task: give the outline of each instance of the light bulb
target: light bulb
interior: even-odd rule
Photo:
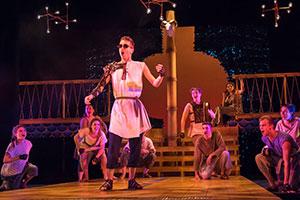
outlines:
[[[176,8],[176,3],[173,3],[172,6],[174,8]]]
[[[148,7],[146,13],[149,14],[151,13],[151,9],[149,8]]]

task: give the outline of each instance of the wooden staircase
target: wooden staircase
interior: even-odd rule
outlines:
[[[163,136],[163,129],[153,129],[146,135],[151,138],[153,141],[157,151],[156,155],[157,155],[156,161],[154,165],[150,170],[151,173],[160,176],[177,175],[184,176],[193,175],[194,169],[193,170],[194,152],[194,147],[191,138],[185,137],[182,141],[182,146],[171,147],[167,146],[163,146],[165,138]],[[232,175],[239,175],[240,173],[239,151],[238,134],[238,125],[233,127],[214,127],[214,130],[218,130],[222,135],[226,145],[227,149],[230,153],[232,164],[233,164]]]

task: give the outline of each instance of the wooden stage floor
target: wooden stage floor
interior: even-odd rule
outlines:
[[[279,198],[253,182],[241,176],[231,176],[229,180],[222,180],[215,178],[208,180],[194,181],[192,177],[165,177],[142,179],[136,179],[145,186],[143,190],[131,191],[127,190],[127,180],[118,180],[114,182],[114,190],[109,192],[97,190],[98,189],[103,180],[97,180],[84,183],[73,182],[51,185],[35,187],[11,191],[0,192],[0,199],[27,199],[25,200],[34,199],[147,199],[151,200],[160,199],[166,200],[179,199],[185,200],[228,199],[262,199],[266,200]]]

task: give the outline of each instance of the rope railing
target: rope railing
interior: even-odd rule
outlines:
[[[300,103],[300,73],[276,73],[271,74],[242,74],[233,76],[237,83],[242,79],[244,83],[243,104],[243,110],[244,114],[269,113],[279,113],[280,107],[283,104],[287,104],[294,103],[299,109]]]
[[[19,118],[21,124],[50,123],[61,122],[78,122],[79,118],[82,117],[85,109],[84,98],[95,86],[99,80],[93,80],[58,80],[42,81],[20,82],[19,85],[19,92],[18,96],[19,104]],[[95,109],[96,113],[105,118],[110,115],[110,90],[108,86],[104,92],[92,103]]]

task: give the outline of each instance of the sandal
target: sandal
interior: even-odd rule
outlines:
[[[99,190],[104,191],[108,191],[112,190],[113,186],[113,181],[108,179],[109,180],[105,180],[105,181],[99,188]]]
[[[228,180],[229,179],[228,175],[222,175],[221,174],[220,179],[224,180]]]
[[[133,180],[129,180],[128,183],[128,189],[131,190],[136,190],[143,189],[143,186],[138,183],[137,183],[135,179],[131,179]]]

